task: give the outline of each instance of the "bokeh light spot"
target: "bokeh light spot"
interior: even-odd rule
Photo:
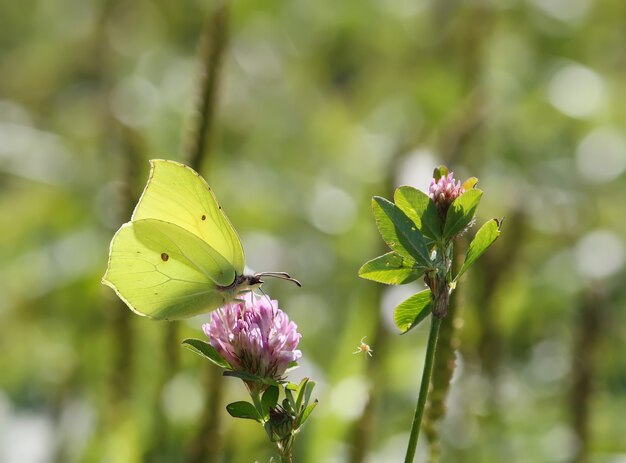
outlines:
[[[130,77],[121,81],[115,88],[112,93],[110,102],[112,111],[116,118],[123,123],[129,126],[136,127],[146,126],[152,121],[159,103],[159,93],[155,86],[150,82],[145,79],[137,77]]]
[[[585,18],[591,6],[592,2],[591,0],[531,0],[531,3],[546,15],[562,21],[575,23]]]
[[[178,423],[191,422],[197,419],[202,412],[203,404],[203,392],[198,379],[182,373],[173,377],[166,385],[163,392],[162,399],[163,408],[167,417],[173,422]]]
[[[626,168],[626,143],[620,133],[614,129],[602,127],[593,131],[584,138],[577,147],[576,160],[578,170],[585,180],[594,183],[603,183],[613,180],[622,174]]]
[[[576,256],[578,271],[584,276],[592,278],[600,279],[608,277],[620,271],[624,264],[624,247],[621,241],[612,232],[605,230],[598,230],[585,235],[578,243],[576,247]]]
[[[345,191],[330,185],[320,185],[316,190],[314,197],[309,208],[309,213],[312,224],[322,231],[329,234],[340,234],[349,230],[352,226],[356,218],[356,207],[354,201]]]
[[[351,420],[360,416],[367,402],[369,394],[369,386],[366,380],[360,377],[349,377],[344,379],[332,388],[330,401],[333,413],[347,420]]]
[[[602,78],[594,71],[584,66],[577,64],[568,64],[555,72],[549,84],[548,95],[549,102],[562,113],[571,117],[584,119],[594,116],[602,107],[606,98],[606,90]]]

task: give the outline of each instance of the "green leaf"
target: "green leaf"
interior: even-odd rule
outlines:
[[[296,401],[294,397],[294,395],[291,389],[289,388],[285,388],[285,394],[286,398],[283,401],[283,408],[288,408],[286,407],[285,406],[285,401],[289,407],[289,409],[295,412],[297,408],[296,407]]]
[[[262,395],[261,404],[263,408],[263,412],[264,416],[268,416],[270,408],[275,407],[278,401],[279,391],[278,387],[274,386],[270,386]]]
[[[302,409],[307,407],[310,401],[311,395],[316,383],[312,381],[307,381],[303,388],[304,392],[304,400],[299,402],[298,405],[299,406],[298,410]]]
[[[229,414],[235,418],[250,419],[257,421],[261,421],[261,418],[253,404],[245,401],[240,401],[231,403],[226,406],[226,409]]]
[[[437,182],[443,177],[447,176],[449,172],[447,167],[444,165],[438,166],[440,167],[435,168],[433,173],[433,177]]]
[[[455,279],[456,280],[472,265],[500,235],[500,222],[496,219],[491,219],[484,224],[478,231],[470,244],[463,264]]]
[[[397,326],[403,334],[409,331],[423,321],[431,312],[431,292],[429,288],[425,290],[415,294],[396,307],[394,314],[394,320]]]
[[[189,338],[182,341],[182,344],[189,349],[197,354],[202,356],[206,358],[218,366],[226,369],[231,370],[232,366],[220,355],[212,345],[204,341],[197,339]]]
[[[395,204],[381,197],[374,197],[372,201],[372,206],[377,224],[382,237],[389,247],[403,257],[410,259],[414,259],[418,265],[428,268],[432,267],[428,249],[425,244],[423,236],[416,226]]]
[[[294,406],[294,410],[299,411],[305,398],[307,387],[309,383],[309,378],[304,377],[301,381],[296,391],[296,400]]]
[[[416,225],[424,235],[437,242],[441,237],[442,225],[435,204],[428,195],[418,189],[408,186],[404,186],[397,188],[394,194],[394,202]]]
[[[413,259],[404,258],[395,252],[390,252],[366,262],[359,270],[359,276],[363,278],[381,283],[396,285],[405,284],[413,281],[423,274],[424,269],[421,267],[414,267],[415,263]]]
[[[291,390],[294,390],[296,396],[293,402],[293,407],[297,414],[304,408],[308,405],[312,391],[316,383],[312,381],[305,377],[301,381],[295,388],[289,387],[290,385],[295,386],[295,384],[291,383],[286,388],[286,395],[292,399],[293,399],[293,395],[291,395]],[[291,389],[288,392],[287,389]]]
[[[464,193],[453,201],[448,210],[443,235],[446,240],[456,235],[468,226],[474,217],[477,208],[483,193],[481,190],[473,189]]]
[[[303,414],[300,414],[296,423],[296,428],[298,428],[302,426],[306,421],[318,403],[318,402],[317,398],[316,400],[306,407],[302,413]]]

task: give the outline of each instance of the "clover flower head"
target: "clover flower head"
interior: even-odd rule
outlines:
[[[281,380],[290,363],[298,361],[302,355],[297,348],[301,335],[297,330],[296,324],[290,321],[286,313],[279,309],[277,301],[249,292],[244,296],[242,301],[231,302],[212,312],[210,322],[203,325],[203,331],[209,337],[210,343],[218,352],[235,370],[274,380]]]

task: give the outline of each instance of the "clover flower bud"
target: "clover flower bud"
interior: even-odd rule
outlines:
[[[436,204],[440,216],[444,219],[451,203],[465,191],[462,187],[460,181],[456,181],[451,171],[448,175],[442,176],[437,180],[433,178],[430,183],[428,192],[430,197]]]

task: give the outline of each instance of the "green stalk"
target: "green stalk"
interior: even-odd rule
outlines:
[[[414,417],[412,424],[409,442],[404,463],[412,463],[414,459],[418,439],[423,415],[431,378],[433,364],[435,357],[437,341],[442,319],[433,315],[432,317],[427,349],[422,378],[420,388],[418,400]]]
[[[286,446],[284,441],[280,441],[274,442],[276,449],[279,454],[281,463],[292,463],[292,453],[293,435],[291,435]],[[261,394],[254,384],[250,384],[246,383],[253,403],[259,415],[263,416],[263,407]],[[266,423],[265,416],[262,419],[262,424]]]
[[[450,388],[450,382],[456,366],[455,353],[459,343],[456,324],[458,307],[455,299],[459,296],[456,290],[451,296],[448,314],[442,321],[437,344],[437,353],[431,377],[431,388],[426,405],[422,424],[423,432],[429,442],[429,463],[436,463],[440,460],[441,446],[439,437],[438,424],[446,414],[445,402]]]
[[[281,460],[281,463],[292,463],[292,459],[291,450],[285,454],[280,453],[282,454],[280,456]]]

